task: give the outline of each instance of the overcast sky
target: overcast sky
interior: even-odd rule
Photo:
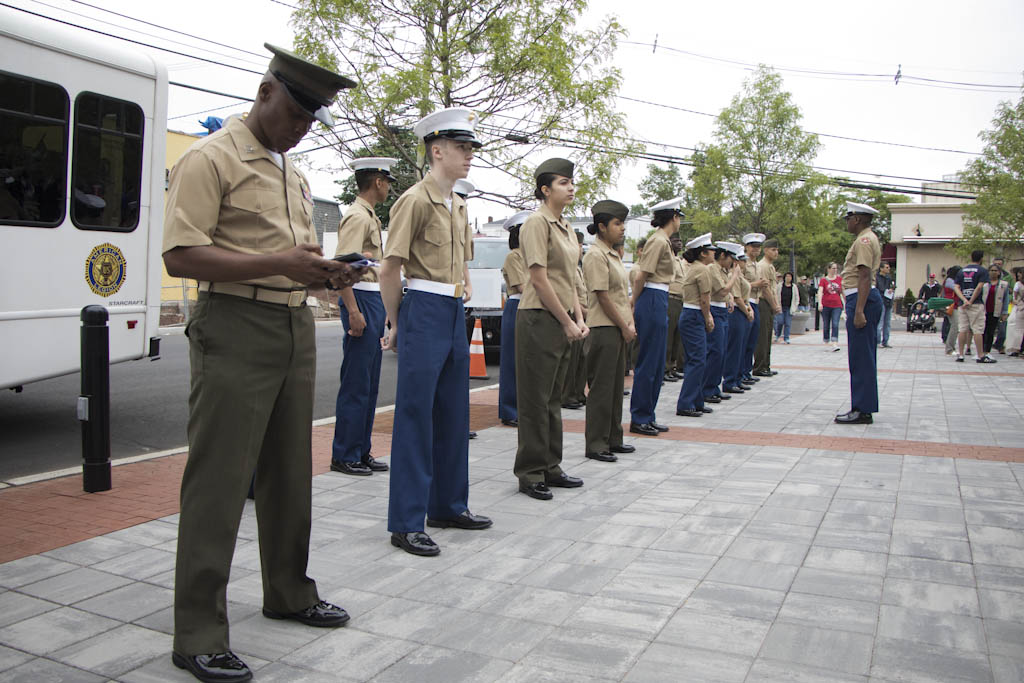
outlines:
[[[903,75],[970,83],[1020,86],[1024,64],[1024,1],[1012,0],[970,2],[874,0],[856,2],[719,0],[708,2],[592,0],[584,22],[593,25],[614,13],[630,33],[618,50],[616,62],[624,77],[620,95],[715,114],[728,104],[751,71],[733,62],[764,63],[781,68],[887,75],[876,79],[781,72],[785,86],[803,113],[805,130],[849,137],[975,152],[981,149],[978,133],[989,126],[998,102],[1020,98],[1019,90],[965,87],[892,80],[900,64]],[[88,0],[93,5],[263,55],[265,41],[291,48],[290,8],[274,0],[179,0],[163,3],[128,0]],[[880,145],[821,137],[822,148],[814,164],[865,180],[919,185],[919,179],[939,179],[958,170],[972,157],[962,154]],[[68,21],[261,71],[267,59],[167,33],[69,0],[13,0],[16,5]],[[618,109],[626,114],[630,134],[656,143],[650,151],[686,155],[686,151],[658,145],[689,147],[712,140],[714,118],[619,99]],[[166,53],[155,52],[170,70],[170,79],[234,94],[252,96],[260,77]],[[171,86],[168,127],[193,132],[204,114],[177,118],[207,108],[233,105],[210,113],[218,116],[247,109],[246,104]],[[623,164],[617,186],[608,195],[629,204],[640,201],[637,185],[645,174],[645,162]],[[333,197],[337,172],[309,172],[314,195]],[[503,207],[473,199],[468,208],[480,221],[512,213]],[[338,166],[338,156],[328,150],[308,155],[316,167]],[[472,173],[470,177],[481,185],[501,180]],[[298,149],[316,146],[307,138]],[[566,153],[556,149],[540,158]],[[883,173],[911,179],[885,178]]]

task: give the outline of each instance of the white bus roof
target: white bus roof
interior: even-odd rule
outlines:
[[[69,26],[19,10],[0,6],[0,35],[62,53],[135,73],[142,76],[157,79],[164,70],[163,65],[146,53],[138,51],[138,47],[129,48],[120,46],[117,38],[108,38],[92,32]]]

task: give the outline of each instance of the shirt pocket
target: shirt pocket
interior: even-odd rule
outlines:
[[[433,276],[448,279],[453,267],[453,236],[450,226],[444,225],[431,224],[424,231],[424,240],[427,244],[423,261]]]
[[[229,223],[231,228],[227,231],[223,231],[225,238],[243,247],[255,248],[269,245],[274,241],[275,235],[287,222],[282,223],[282,209],[284,198],[275,193],[260,189],[238,189],[228,196],[228,203],[232,210]]]

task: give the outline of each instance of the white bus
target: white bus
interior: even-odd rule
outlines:
[[[7,8],[0,10],[0,181],[0,388],[16,388],[31,382],[74,372],[80,367],[80,310],[87,305],[102,305],[109,310],[111,363],[158,355],[162,232],[168,78],[166,68],[145,54],[126,51],[106,40]]]

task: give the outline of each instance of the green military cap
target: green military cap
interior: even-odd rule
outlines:
[[[600,214],[608,214],[621,220],[625,221],[629,211],[628,207],[620,202],[612,200],[600,200],[592,208],[592,216],[597,216]]]
[[[334,121],[328,109],[340,89],[356,87],[356,82],[313,63],[288,50],[266,43],[264,47],[274,54],[269,66],[269,71],[285,86],[284,88],[294,102],[310,115],[328,126],[334,126]]]
[[[762,247],[765,248],[778,248],[779,246],[778,240],[773,238],[767,240],[763,242]]]
[[[550,158],[539,164],[534,174],[535,179],[539,178],[542,174],[550,173],[569,178],[573,178],[574,167],[574,163],[568,160],[560,158]]]

